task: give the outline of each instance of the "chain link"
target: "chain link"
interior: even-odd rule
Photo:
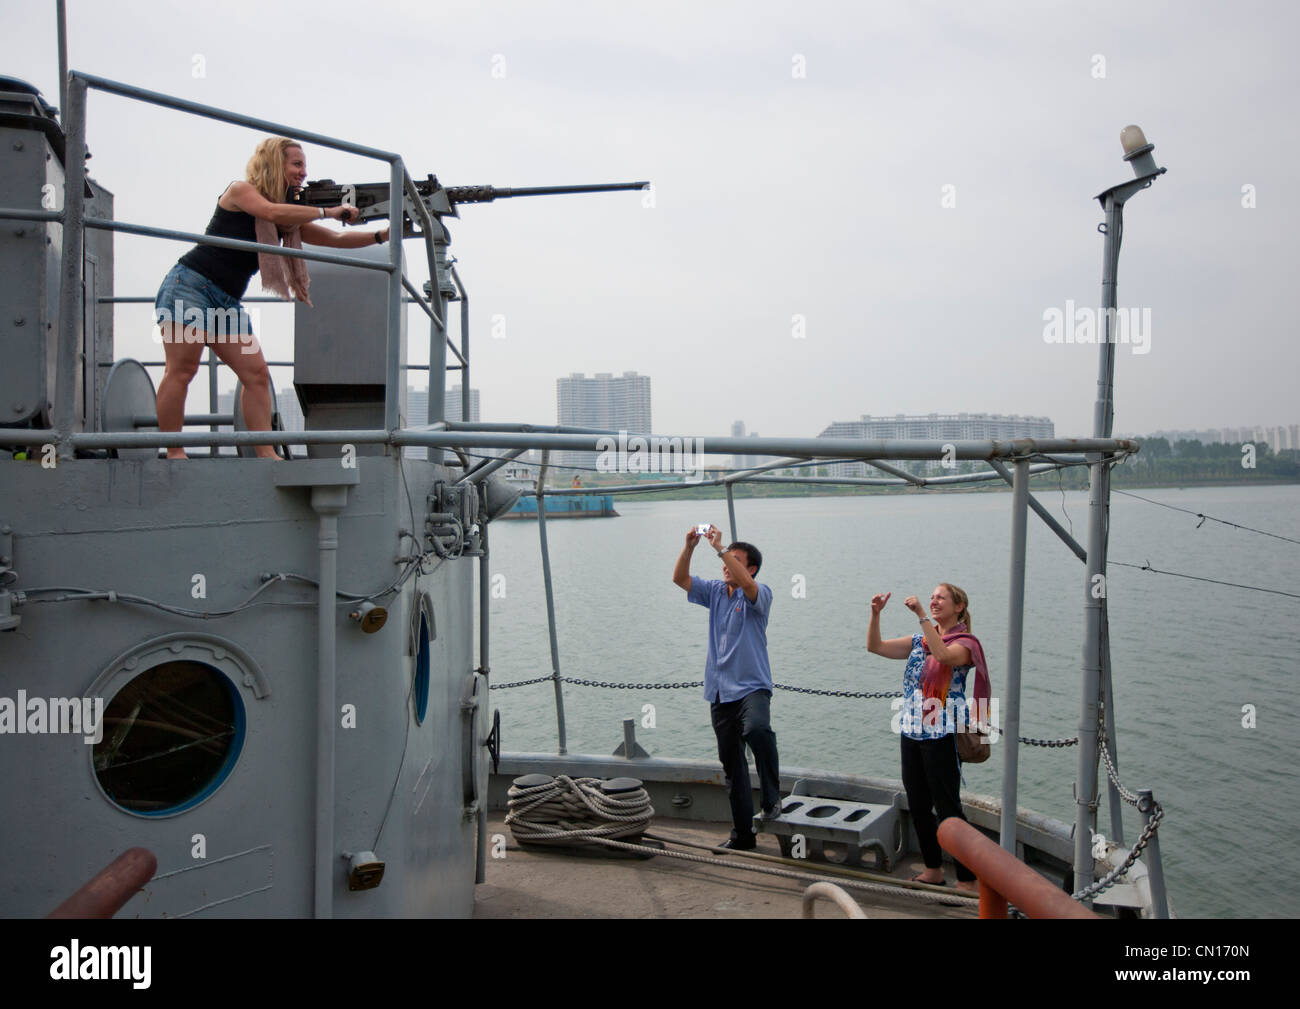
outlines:
[[[1099,749],[1107,770],[1108,777],[1123,800],[1136,808],[1139,801],[1138,796],[1129,790],[1120,782],[1109,752],[1109,744],[1106,736],[1101,734],[1099,740]]]
[[[1151,801],[1152,815],[1150,820],[1144,827],[1137,841],[1121,865],[1109,872],[1099,880],[1072,895],[1077,900],[1089,899],[1114,884],[1132,866],[1157,830],[1164,815],[1163,807],[1152,796]],[[1123,800],[1141,811],[1140,797],[1128,789],[1120,782],[1109,751],[1109,743],[1104,728],[1104,705],[1099,705],[1098,714],[1099,732],[1099,751],[1107,770],[1108,777]]]
[[[506,689],[525,686],[547,681],[552,679],[552,676],[544,676],[531,679],[506,683],[489,683],[489,690]]]
[[[1147,823],[1137,841],[1121,865],[1107,873],[1104,877],[1082,890],[1077,891],[1071,896],[1076,900],[1088,900],[1114,884],[1137,860],[1139,856],[1157,830],[1164,815],[1163,807],[1153,799],[1153,814],[1151,820]]]
[[[774,682],[773,686],[780,689],[802,694],[846,698],[858,698],[869,699],[892,698],[905,696],[899,691],[881,691],[871,692],[832,690],[827,690],[794,686]]]
[[[621,683],[561,677],[562,682],[576,685],[598,687],[612,689],[697,689],[703,687],[703,681],[658,683]]]
[[[622,683],[566,677],[560,677],[561,682],[576,685],[598,687],[610,689],[698,689],[703,687],[703,681],[659,683]],[[508,683],[490,684],[492,690],[526,686],[555,680],[554,674]]]
[[[704,681],[693,681],[662,683],[624,683],[565,677],[560,677],[561,682],[574,685],[613,689],[632,689],[643,690],[666,689],[700,689]],[[862,699],[882,699],[903,697],[903,693],[896,691],[861,691],[829,690],[774,683],[774,688],[801,694],[839,698]],[[1018,740],[1028,745],[1047,747],[1067,747],[1078,744],[1078,737],[1056,740],[1022,737]],[[549,675],[526,680],[500,684],[490,684],[490,689],[505,689],[530,685],[554,680],[553,676]]]

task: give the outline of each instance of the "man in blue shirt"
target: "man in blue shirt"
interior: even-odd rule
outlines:
[[[772,589],[754,581],[762,560],[759,550],[749,543],[737,542],[722,550],[720,529],[710,525],[706,539],[723,563],[722,580],[706,580],[690,575],[691,556],[702,535],[692,526],[674,569],[673,582],[688,592],[689,601],[709,608],[709,640],[704,695],[710,703],[712,722],[727,783],[733,820],[732,836],[721,847],[742,850],[754,849],[752,790],[745,753],[747,743],[755,758],[764,820],[780,817],[779,767],[775,733],[771,730],[769,707],[773,687],[765,635],[772,601]]]

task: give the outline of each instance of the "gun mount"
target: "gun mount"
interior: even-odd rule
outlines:
[[[429,214],[435,217],[449,216],[458,217],[458,204],[485,203],[507,198],[639,190],[650,186],[649,181],[513,188],[499,188],[489,185],[454,187],[444,187],[433,174],[415,184],[416,191]],[[291,195],[290,201],[311,207],[331,207],[346,203],[360,210],[359,223],[389,217],[390,188],[388,183],[342,184],[327,179],[311,181]],[[410,196],[404,194],[403,237],[414,237],[416,233]]]

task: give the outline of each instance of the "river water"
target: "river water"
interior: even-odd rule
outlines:
[[[1300,739],[1291,702],[1297,676],[1297,599],[1112,565],[1108,584],[1120,778],[1128,788],[1150,787],[1167,812],[1160,836],[1171,901],[1179,916],[1272,917],[1300,915],[1293,875],[1299,866]],[[911,635],[917,622],[901,603],[911,593],[925,601],[938,581],[953,582],[968,592],[973,625],[988,657],[995,698],[1005,686],[1011,498],[1006,493],[910,494],[887,496],[737,500],[738,535],[760,547],[764,560],[758,579],[775,593],[767,637],[776,682],[824,689],[891,690],[900,687],[903,664],[866,653],[865,634],[872,593],[893,592],[881,622],[885,637]],[[702,679],[708,615],[670,581],[689,526],[708,521],[727,529],[726,501],[640,501],[622,498],[619,518],[548,522],[562,675],[608,681],[646,683]],[[1032,512],[1028,533],[1020,735],[1041,738],[1070,737],[1078,732],[1085,568]],[[1110,558],[1167,571],[1300,593],[1300,545],[1208,521],[1116,493],[1112,500]],[[899,776],[899,757],[889,701],[808,696],[777,690],[771,710],[783,765]],[[621,740],[621,719],[638,718],[638,740],[652,755],[717,759],[701,690],[611,690],[565,685],[568,751],[610,753]],[[492,527],[492,675],[499,684],[551,672],[537,523],[501,521]],[[1300,540],[1300,485],[1137,490],[1143,497]],[[1020,747],[1019,804],[1072,823],[1077,748]],[[513,752],[556,749],[553,688],[543,684],[491,693],[501,711],[504,748]],[[1035,481],[1033,492],[1086,547],[1087,495]],[[1001,793],[1004,743],[986,764],[965,768],[966,786],[975,792]],[[706,548],[695,551],[693,574],[719,578],[721,562]],[[1126,840],[1136,837],[1136,811],[1126,806]],[[1104,795],[1098,830],[1110,830]],[[655,728],[640,726],[651,704]]]

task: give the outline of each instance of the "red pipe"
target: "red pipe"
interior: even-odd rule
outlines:
[[[47,916],[53,919],[111,919],[131,897],[154,876],[158,861],[152,851],[139,847],[127,850]]]
[[[1072,898],[965,821],[957,817],[949,817],[938,826],[938,838],[941,846],[956,859],[976,873],[980,886],[980,918],[1006,918],[1008,901],[1032,918],[1098,918],[1102,917]]]

